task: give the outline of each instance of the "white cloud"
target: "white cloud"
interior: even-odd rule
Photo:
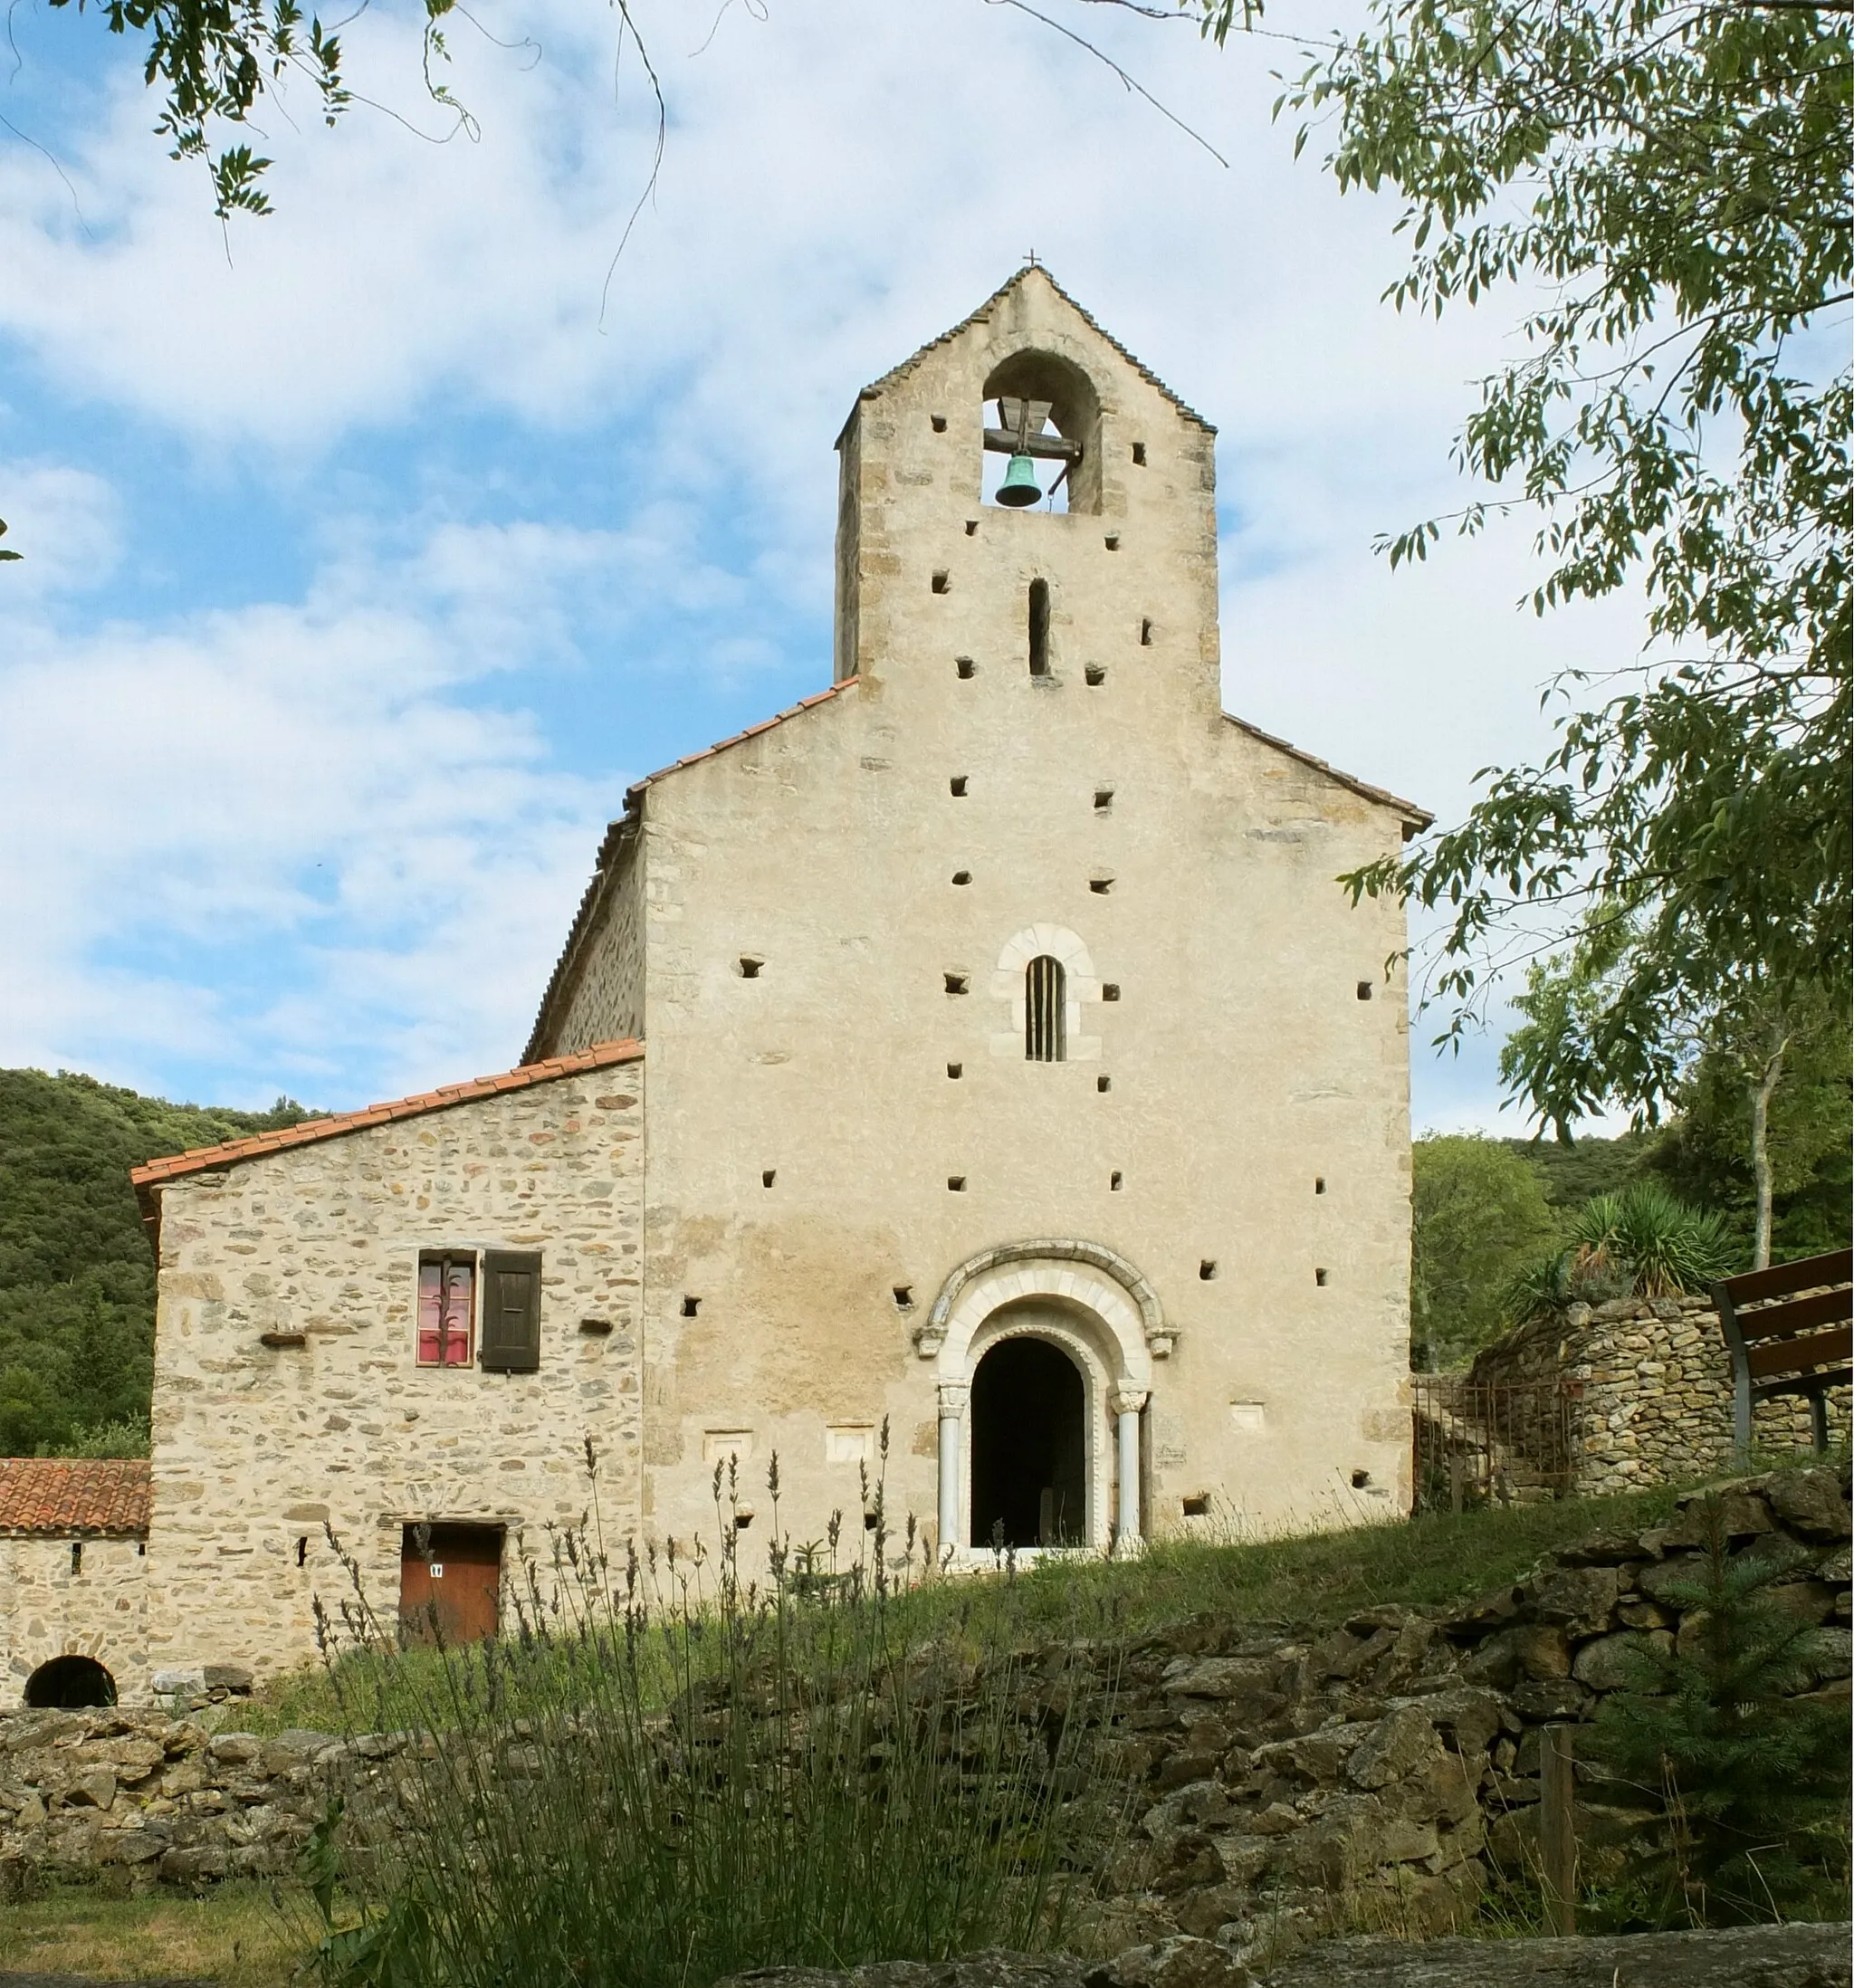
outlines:
[[[691,747],[732,727],[711,717],[724,689],[779,662],[771,613],[816,619],[829,598],[836,430],[858,387],[975,305],[1034,247],[1084,303],[1222,429],[1227,690],[1232,708],[1353,771],[1453,814],[1477,766],[1537,750],[1537,685],[1563,664],[1627,661],[1637,636],[1629,601],[1538,624],[1513,611],[1529,574],[1523,536],[1509,530],[1392,577],[1368,550],[1372,533],[1459,502],[1447,446],[1478,376],[1504,357],[1517,303],[1436,320],[1396,317],[1377,298],[1401,262],[1388,201],[1335,191],[1268,119],[1270,52],[1082,9],[1077,17],[1233,162],[1227,173],[1094,62],[1023,15],[975,0],[775,0],[766,20],[736,7],[695,57],[708,19],[650,0],[641,15],[672,100],[664,173],[600,304],[608,265],[647,170],[651,122],[634,64],[612,83],[613,16],[579,0],[511,0],[494,32],[540,44],[538,65],[455,26],[454,86],[482,133],[436,147],[364,106],[328,134],[301,101],[267,135],[278,215],[220,233],[200,177],[166,161],[129,51],[90,30],[122,61],[91,118],[50,135],[84,213],[37,154],[0,151],[0,332],[70,401],[288,490],[328,557],[301,599],[218,612],[207,600],[170,629],[46,621],[8,636],[5,817],[33,856],[5,884],[38,962],[9,980],[6,1056],[156,1069],[164,1054],[297,1070],[320,1098],[506,1061],[530,1015],[602,812],[588,788],[551,776],[541,721],[485,708],[538,664],[575,664],[592,626],[626,669],[683,702]],[[44,599],[103,569],[131,530],[98,480],[45,466],[0,483],[16,544],[29,517],[61,548],[29,584]],[[420,483],[422,438],[483,417],[502,421],[504,492],[448,523]],[[429,132],[443,116],[418,95],[415,23],[369,12],[343,36],[356,85]],[[626,453],[615,514],[541,524],[524,513],[524,477],[617,445]],[[320,479],[326,464],[366,461],[374,437],[406,456],[367,517]],[[450,934],[495,918],[511,937],[458,974]],[[100,967],[104,941],[142,934],[144,966]],[[272,939],[298,962],[285,989],[254,965]],[[601,792],[615,797],[632,742],[616,736]],[[383,535],[377,511],[398,503],[410,521]]]
[[[607,796],[550,769],[546,744],[529,718],[475,702],[476,682],[497,658],[498,614],[479,614],[483,588],[434,586],[464,550],[454,533],[400,569],[326,576],[303,602],[199,616],[167,632],[112,626],[73,639],[15,614],[5,625],[0,693],[9,721],[0,734],[0,918],[14,937],[0,1014],[10,1060],[88,1067],[133,1081],[177,1063],[211,1066],[244,1095],[286,1082],[319,1099],[353,1103],[511,1061],[577,894]],[[583,546],[540,544],[530,531],[523,561],[486,533],[480,571],[503,575],[509,598],[544,598],[549,568],[572,565]]]

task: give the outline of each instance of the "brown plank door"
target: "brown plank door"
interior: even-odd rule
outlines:
[[[497,1630],[500,1580],[504,1534],[500,1526],[435,1524],[424,1528],[408,1524],[403,1531],[400,1606],[401,1634],[406,1643],[454,1645],[493,1636]]]

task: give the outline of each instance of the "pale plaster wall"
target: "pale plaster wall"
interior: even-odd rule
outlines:
[[[858,1499],[852,1444],[828,1431],[892,1421],[891,1510],[935,1513],[935,1370],[910,1339],[948,1273],[977,1250],[1021,1238],[1103,1241],[1142,1269],[1183,1336],[1155,1371],[1147,1435],[1156,1530],[1179,1524],[1183,1496],[1208,1488],[1252,1524],[1275,1526],[1407,1508],[1408,1028],[1404,985],[1381,975],[1404,931],[1394,906],[1351,907],[1334,875],[1400,846],[1400,814],[1227,722],[1220,711],[1211,438],[1035,278],[998,310],[862,397],[845,438],[839,670],[854,690],[652,785],[643,798],[650,1070],[645,1350],[648,1524],[659,1534],[712,1530],[709,1481],[728,1432],[750,1431],[752,1477],[779,1450],[786,1530],[802,1541]],[[1102,398],[1100,514],[1012,513],[980,504],[980,391],[994,363],[1031,342],[1087,368]],[[1027,1065],[999,966],[1014,936],[1041,922],[1075,935],[1120,1000],[1085,999],[1072,1061]],[[1053,675],[1033,681],[1024,654],[1027,582],[1040,575],[1054,589]]]
[[[322,1532],[325,1521],[362,1564],[368,1597],[390,1620],[397,1604],[402,1524],[440,1519],[523,1526],[545,1558],[540,1527],[578,1521],[589,1502],[583,1440],[597,1445],[603,1521],[620,1534],[636,1527],[640,1424],[639,1315],[644,1066],[640,1060],[559,1078],[254,1159],[164,1187],[153,1410],[152,1519],[148,1547],[150,1668],[233,1660],[269,1674],[313,1656],[312,1596],[334,1611],[350,1591]],[[540,1368],[532,1375],[419,1369],[415,1359],[416,1290],[419,1251],[448,1247],[531,1248],[543,1254]],[[263,1332],[303,1332],[301,1348],[265,1347]],[[609,1321],[608,1336],[582,1333],[582,1319]]]
[[[93,1658],[110,1672],[123,1700],[141,1695],[147,1685],[146,1562],[136,1538],[0,1535],[0,1710],[19,1706],[30,1674],[50,1659],[71,1653]],[[74,1542],[82,1544],[81,1571],[72,1572],[71,1552]]]

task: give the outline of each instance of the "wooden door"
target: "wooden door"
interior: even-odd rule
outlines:
[[[476,1640],[496,1634],[503,1530],[497,1526],[434,1524],[425,1528],[405,1526],[402,1547],[400,1616],[402,1636],[407,1643],[430,1643],[441,1638],[446,1645]]]

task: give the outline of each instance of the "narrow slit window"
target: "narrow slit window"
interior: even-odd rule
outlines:
[[[306,1535],[300,1535],[296,1541],[295,1554],[295,1563],[300,1568],[306,1566],[308,1552],[308,1539]]]
[[[1154,625],[1151,618],[1142,618],[1141,625],[1140,642],[1142,645],[1152,645]]]
[[[1027,621],[1029,672],[1034,676],[1046,676],[1049,673],[1049,637],[1050,608],[1049,588],[1046,580],[1040,578],[1032,581],[1029,588]]]
[[[1111,1191],[1119,1191],[1123,1189],[1123,1174],[1118,1170],[1111,1171],[1109,1184]]]
[[[419,1265],[416,1360],[419,1366],[454,1368],[469,1367],[472,1357],[472,1339],[474,1318],[476,1265],[473,1255],[425,1257]]]
[[[78,1575],[81,1573],[82,1555],[82,1542],[72,1542],[70,1548],[70,1571],[72,1575]]]
[[[1031,960],[1026,970],[1026,1060],[1050,1062],[1066,1060],[1066,972],[1060,961],[1046,953]]]
[[[1138,466],[1145,466],[1147,459],[1145,442],[1137,440],[1132,445],[1132,455],[1134,464]]]
[[[1324,1267],[1315,1267],[1315,1282],[1317,1286],[1324,1287],[1328,1284],[1328,1270]]]
[[[1314,1183],[1314,1194],[1323,1196],[1328,1190],[1325,1177],[1315,1177]]]

